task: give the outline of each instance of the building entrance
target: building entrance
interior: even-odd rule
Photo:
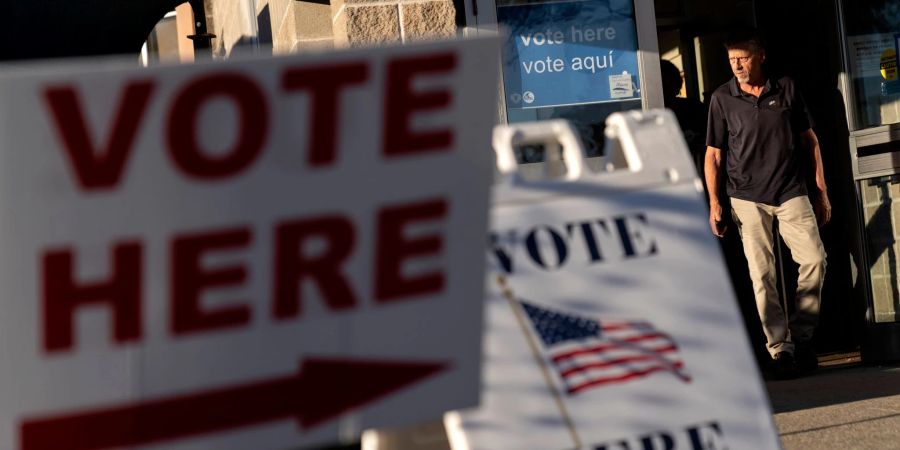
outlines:
[[[705,105],[712,91],[732,77],[722,44],[727,33],[737,27],[755,27],[766,41],[765,71],[772,77],[791,76],[807,101],[821,149],[832,210],[832,223],[819,230],[829,258],[815,348],[821,353],[858,350],[871,361],[900,360],[900,262],[900,240],[894,207],[900,191],[900,83],[897,62],[900,7],[892,0],[801,0],[777,3],[769,0],[655,0],[651,2],[619,0],[552,1],[544,0],[469,0],[464,7],[466,28],[477,33],[513,30],[504,53],[501,121],[539,120],[560,117],[573,120],[591,151],[602,154],[603,137],[599,132],[607,115],[614,110],[665,106],[675,110],[699,170],[705,150]],[[622,74],[607,70],[611,60],[591,60],[595,70],[605,64],[603,76],[586,83],[559,79],[537,87],[568,94],[556,101],[523,86],[573,68],[570,58],[587,56],[567,51],[583,44],[584,28],[592,29],[593,47],[636,52],[638,68],[625,97],[613,97],[611,80]],[[732,233],[722,241],[733,282],[761,358],[767,358],[739,237]],[[794,297],[797,269],[787,248],[782,245],[779,252],[779,287],[784,297]],[[609,28],[632,31],[637,40],[598,42]],[[570,59],[534,59],[536,48],[560,50]],[[544,154],[521,151],[520,162],[543,161]],[[585,86],[591,91],[588,97],[572,96],[573,91]],[[622,18],[631,21],[626,28],[612,22]],[[572,25],[578,25],[579,33],[572,34]]]
[[[721,42],[728,31],[736,27],[755,27],[766,41],[767,59],[765,69],[770,76],[791,75],[805,98],[815,122],[814,129],[820,141],[833,213],[832,222],[820,230],[829,258],[816,344],[819,353],[861,349],[864,361],[900,360],[900,305],[897,256],[900,252],[896,207],[900,180],[900,126],[900,83],[897,76],[897,34],[900,30],[900,8],[893,2],[882,0],[855,2],[805,0],[777,3],[758,0],[655,0],[660,57],[671,62],[685,79],[679,95],[700,102],[708,102],[711,91],[732,77]],[[757,348],[763,339],[760,334],[745,264],[738,239],[734,235],[723,242],[733,281]],[[793,297],[797,269],[787,249],[782,245],[779,286],[784,296]]]

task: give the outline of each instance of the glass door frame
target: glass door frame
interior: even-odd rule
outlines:
[[[859,281],[853,292],[861,295],[866,307],[865,332],[861,344],[862,360],[870,363],[893,362],[900,360],[900,321],[889,321],[879,322],[877,318],[872,276],[870,269],[872,255],[869,247],[870,239],[866,232],[867,226],[863,192],[866,183],[870,180],[900,174],[900,166],[894,162],[899,152],[891,152],[859,156],[859,150],[864,147],[900,142],[900,123],[864,127],[859,119],[856,93],[850,73],[852,56],[848,47],[849,38],[844,10],[846,0],[834,0],[841,48],[841,71],[838,78],[838,86],[843,98],[848,129],[853,188],[855,194],[857,230],[853,245],[861,260],[857,266]]]

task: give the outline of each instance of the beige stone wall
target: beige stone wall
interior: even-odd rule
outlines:
[[[247,0],[205,0],[208,31],[216,35],[211,44],[214,57],[227,57],[238,51],[249,49],[256,36],[255,25],[255,13],[250,10],[251,2]]]
[[[410,42],[418,40],[453,37],[457,32],[455,22],[456,13],[452,0],[329,0],[255,0],[255,11],[250,0],[206,0],[209,30],[218,36],[212,43],[214,55],[224,57],[251,38],[251,25],[255,23],[261,46],[271,46],[272,52],[276,54],[337,47]]]
[[[310,49],[327,49],[333,47],[333,39],[330,6],[324,2],[316,2],[299,0],[268,0],[270,10],[273,42],[273,53],[284,53],[300,51]]]
[[[400,4],[403,38],[404,42],[426,39],[437,39],[454,37],[457,31],[455,22],[456,10],[452,1],[444,0],[417,2],[405,2]]]
[[[419,40],[451,37],[456,34],[455,9],[452,0],[391,0],[387,1],[369,0],[332,0],[331,5],[334,27],[335,44],[342,46],[356,46],[387,43],[409,42]]]

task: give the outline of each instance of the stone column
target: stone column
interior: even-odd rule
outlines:
[[[256,38],[255,34],[252,28],[255,20],[255,11],[251,11],[250,2],[246,0],[205,0],[205,5],[207,16],[207,25],[208,31],[216,35],[211,44],[214,56],[219,57],[229,57],[235,50],[250,48]]]
[[[270,52],[277,54],[290,53],[309,49],[332,48],[334,39],[332,28],[331,8],[327,0],[205,0],[207,12],[212,16],[214,27],[210,30],[218,36],[213,45],[219,57],[229,56],[233,49],[258,39],[260,50],[264,53]],[[249,29],[255,22],[257,37]]]
[[[332,31],[331,8],[326,0],[268,0],[271,21],[273,53],[288,53],[312,49],[327,49],[333,47],[334,36]]]

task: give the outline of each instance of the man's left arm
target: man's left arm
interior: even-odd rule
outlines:
[[[803,146],[810,152],[810,158],[814,166],[815,182],[818,192],[812,196],[813,205],[819,226],[823,226],[829,222],[831,218],[831,205],[828,197],[820,148],[817,137],[811,127],[800,134]]]

